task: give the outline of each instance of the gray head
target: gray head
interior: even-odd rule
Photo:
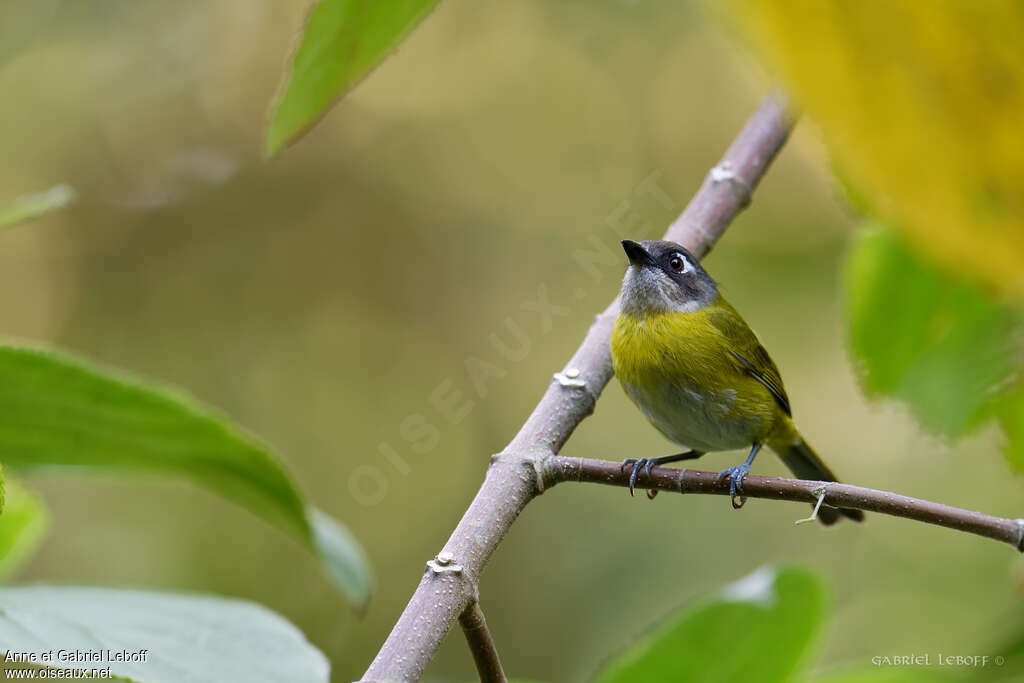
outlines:
[[[622,244],[630,263],[625,274],[621,297],[622,311],[628,313],[693,312],[714,301],[717,295],[717,285],[690,252],[680,245],[669,241],[641,241],[623,240]]]

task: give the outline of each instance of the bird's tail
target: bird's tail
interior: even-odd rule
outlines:
[[[799,479],[834,482],[838,481],[836,477],[808,444],[801,438],[796,443],[774,448],[788,469]],[[842,516],[857,522],[863,521],[864,516],[862,510],[846,508],[836,508],[823,504],[819,509],[817,517],[823,524],[828,525],[834,524]]]

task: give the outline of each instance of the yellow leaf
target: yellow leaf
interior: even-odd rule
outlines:
[[[796,98],[821,127],[828,145],[850,183],[869,198],[878,217],[903,232],[907,241],[927,257],[996,291],[1024,300],[1024,44],[1024,4],[1016,0],[957,1],[951,0],[831,0],[737,0],[742,19],[770,64],[787,81]]]

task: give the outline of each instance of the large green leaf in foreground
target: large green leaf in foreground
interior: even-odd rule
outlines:
[[[0,589],[0,651],[39,654],[53,650],[55,661],[45,663],[53,669],[109,668],[112,675],[145,683],[275,683],[282,680],[297,683],[326,683],[329,679],[329,664],[323,655],[290,623],[262,606],[238,600],[112,589],[36,586]],[[100,654],[100,660],[83,663],[57,661],[58,650]],[[145,661],[113,661],[109,653],[136,653],[136,660],[145,652]]]
[[[951,437],[959,436],[991,416],[1000,416],[1011,442],[1008,454],[1024,464],[1024,404],[1019,393],[1008,392],[1009,385],[1020,373],[1019,339],[1014,331],[1020,328],[1020,314],[953,272],[946,272],[922,261],[888,229],[865,230],[851,251],[847,270],[851,344],[863,386],[869,395],[887,395],[907,402],[924,425],[933,431]]]
[[[352,600],[361,606],[368,599],[371,587],[370,573],[362,550],[345,529],[325,515],[306,506],[286,472],[261,444],[232,427],[222,418],[185,397],[141,383],[114,378],[83,363],[50,352],[0,347],[0,462],[14,467],[67,466],[114,472],[130,471],[153,474],[182,476],[240,504],[298,538],[321,556],[329,573]]]
[[[268,155],[274,154],[301,134],[326,112],[333,102],[387,56],[410,30],[437,4],[438,0],[321,0],[310,13],[305,32],[282,90],[274,105],[265,143]]]
[[[48,524],[47,511],[39,497],[18,483],[8,477],[3,481],[4,493],[4,504],[0,520],[0,580],[7,579],[35,550],[41,541]]]
[[[716,597],[684,609],[672,616],[655,633],[641,638],[633,648],[608,665],[598,679],[602,683],[699,681],[703,683],[754,681],[761,683],[781,683],[789,680],[802,664],[810,644],[821,624],[824,612],[824,590],[819,581],[809,573],[794,569],[777,570],[765,567],[722,590]]]

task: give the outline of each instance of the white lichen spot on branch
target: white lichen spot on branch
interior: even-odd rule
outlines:
[[[750,184],[734,172],[730,161],[726,159],[722,161],[719,165],[713,167],[709,173],[711,179],[714,184],[725,182],[731,183],[746,193],[747,198],[744,202],[749,202],[749,196],[752,192],[752,188]]]
[[[428,561],[427,565],[433,573],[439,575],[448,573],[457,575],[462,573],[464,567],[454,562],[454,555],[450,552],[446,551],[442,551],[434,558]]]
[[[574,367],[570,367],[562,371],[554,373],[553,377],[562,387],[569,387],[586,388],[586,384],[585,380],[579,379],[580,371]]]

